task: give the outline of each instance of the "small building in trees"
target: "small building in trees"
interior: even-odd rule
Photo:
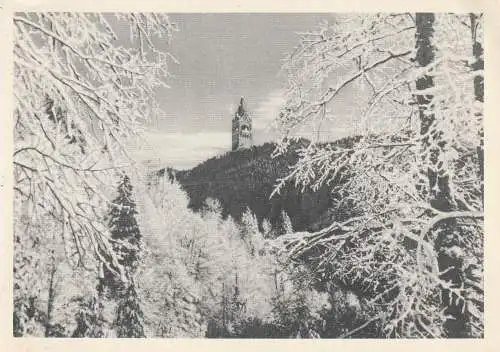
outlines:
[[[251,117],[246,109],[243,97],[242,96],[240,103],[234,116],[232,122],[232,149],[233,151],[252,146],[252,122]]]

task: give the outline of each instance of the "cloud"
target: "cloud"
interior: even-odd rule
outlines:
[[[140,140],[136,141],[135,146],[131,147],[130,154],[139,162],[145,162],[149,161],[160,166],[169,166],[180,169],[188,169],[211,157],[221,154],[230,150],[231,146],[231,132],[225,132],[187,133],[162,133],[154,131],[149,131],[144,134]]]
[[[257,106],[253,113],[254,143],[259,144],[270,141],[274,141],[276,138],[276,132],[272,123],[278,116],[281,107],[285,102],[285,95],[283,90],[278,89],[270,92]]]
[[[301,123],[294,131],[293,135],[321,142],[327,142],[336,140],[359,132],[358,120],[361,113],[359,105],[351,106],[352,98],[358,102],[362,99],[355,92],[349,91],[347,97],[336,102],[330,106],[331,114],[329,118],[318,120],[312,119],[306,122]],[[254,129],[254,142],[258,144],[269,141],[275,141],[279,136],[279,131],[277,131],[272,123],[278,116],[281,108],[286,103],[286,92],[280,88],[272,91],[259,103],[254,111],[253,125]]]
[[[231,150],[231,131],[221,132],[204,132],[192,133],[170,132],[161,132],[157,130],[148,130],[129,146],[129,152],[135,160],[151,167],[161,167],[170,166],[179,169],[190,169],[201,162],[214,156],[219,155]],[[269,93],[257,106],[253,113],[254,144],[259,144],[272,140],[274,135],[271,128],[271,123],[277,115],[281,106],[284,102],[284,93],[280,90],[276,90]],[[236,107],[230,106],[231,113]]]
[[[260,102],[254,112],[253,127],[257,130],[269,130],[271,123],[278,115],[281,107],[285,101],[285,95],[283,90],[275,90],[270,92],[266,98]]]

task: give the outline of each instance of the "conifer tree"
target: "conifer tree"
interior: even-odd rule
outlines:
[[[102,314],[102,303],[98,297],[93,297],[88,300],[84,298],[79,298],[76,300],[80,301],[80,309],[76,315],[77,326],[72,335],[72,337],[82,338],[81,337],[101,338],[105,336],[104,328],[105,320]]]
[[[99,281],[98,287],[98,291],[101,296],[105,294],[108,298],[117,300],[118,304],[114,324],[118,337],[145,337],[144,331],[142,323],[143,313],[139,304],[139,300],[133,279],[138,263],[141,239],[141,235],[136,217],[137,212],[135,202],[132,195],[133,188],[128,176],[124,175],[118,187],[118,196],[113,200],[113,205],[110,211],[109,222],[109,226],[112,237],[114,250],[117,255],[119,264],[122,265],[125,273],[126,283],[119,277],[105,266],[103,268],[102,276]]]
[[[137,213],[135,201],[133,200],[132,193],[133,189],[128,176],[124,175],[118,187],[118,196],[114,199],[109,218],[109,226],[112,237],[114,250],[117,255],[119,264],[123,266],[127,277],[130,277],[136,269],[140,247],[141,236],[138,224],[135,216]],[[106,292],[108,297],[121,298],[125,292],[127,288],[119,277],[105,266],[99,283],[98,292],[102,293]]]
[[[284,209],[283,211],[282,209],[282,214],[283,228],[284,234],[291,233],[293,233],[293,226],[291,220],[289,216]]]
[[[117,337],[134,338],[140,338],[145,337],[143,325],[143,313],[139,303],[138,295],[134,285],[132,282],[128,287],[125,297],[119,302],[115,324],[117,328]]]

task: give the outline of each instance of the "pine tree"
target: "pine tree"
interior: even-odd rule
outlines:
[[[105,336],[104,329],[105,321],[102,312],[102,303],[99,297],[93,297],[88,300],[84,298],[79,298],[80,304],[80,309],[76,315],[77,326],[71,337],[78,337],[76,338],[84,337],[101,338]]]
[[[107,298],[116,300],[118,304],[114,324],[116,331],[118,337],[145,337],[142,321],[143,316],[133,278],[138,265],[139,253],[141,246],[141,235],[136,216],[137,212],[135,202],[132,196],[133,187],[128,176],[124,175],[118,187],[118,196],[114,199],[109,218],[109,226],[113,243],[114,250],[118,258],[118,262],[123,268],[127,282],[125,282],[108,268],[104,265],[102,275],[99,281],[98,288],[98,292],[101,298],[104,294]]]
[[[123,266],[127,277],[131,276],[134,272],[137,266],[138,257],[140,249],[141,235],[135,215],[137,214],[136,205],[132,195],[133,188],[127,175],[124,175],[118,187],[118,196],[114,199],[109,218],[109,227],[111,231],[113,243],[113,248],[118,257],[118,263]],[[120,298],[125,294],[126,286],[119,277],[105,266],[99,283],[98,292],[102,293],[106,292],[108,297]]]
[[[141,338],[145,336],[143,325],[143,312],[140,306],[137,292],[133,283],[128,286],[125,297],[119,302],[115,324],[117,328],[117,337],[136,338]]]
[[[135,202],[132,197],[132,191],[133,189],[128,176],[124,175],[118,189],[118,196],[113,202],[114,205],[111,210],[109,224],[111,231],[113,240],[125,242],[126,246],[116,246],[115,250],[120,254],[120,258],[119,263],[127,268],[135,269],[137,265],[138,253],[140,249],[141,234],[135,216],[137,213]]]
[[[284,209],[283,211],[282,209],[282,215],[281,213],[283,223],[282,227],[283,229],[283,233],[286,234],[293,233],[293,226],[291,220],[289,216]]]

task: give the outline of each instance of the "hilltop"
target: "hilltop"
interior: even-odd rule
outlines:
[[[176,178],[190,197],[190,207],[195,210],[202,209],[207,198],[217,199],[221,204],[224,218],[229,215],[238,221],[247,207],[255,214],[262,231],[262,223],[264,219],[268,219],[276,231],[282,229],[282,211],[286,212],[291,220],[294,230],[299,231],[316,229],[332,217],[331,210],[335,194],[326,186],[315,192],[308,190],[301,192],[291,185],[286,186],[279,194],[270,198],[277,180],[287,175],[297,160],[298,156],[297,152],[299,148],[307,145],[309,141],[303,139],[293,143],[285,154],[274,158],[272,156],[277,144],[270,143],[230,152],[207,160],[192,169],[184,171],[178,171],[167,168],[158,171],[158,175],[162,176],[166,173]],[[348,137],[332,143],[336,145],[351,146],[356,137]]]

